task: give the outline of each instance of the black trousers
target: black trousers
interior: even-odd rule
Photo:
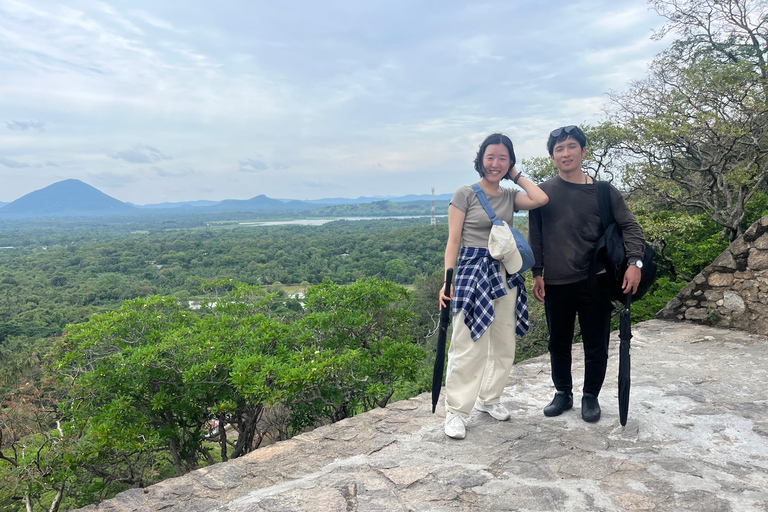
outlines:
[[[585,356],[585,371],[583,392],[598,396],[605,378],[608,356],[608,347],[610,331],[610,321],[613,305],[609,300],[597,300],[591,292],[588,280],[562,285],[545,285],[545,306],[547,322],[550,336],[548,346],[550,355],[552,379],[556,389],[571,394],[573,389],[571,370],[572,359],[571,352],[576,316],[578,314]]]

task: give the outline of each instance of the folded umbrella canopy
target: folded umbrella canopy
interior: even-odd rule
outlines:
[[[620,343],[618,383],[618,393],[620,424],[624,427],[627,423],[630,389],[630,341],[632,337],[631,328],[630,307],[632,298],[631,294],[626,293],[624,308],[620,317],[619,333]]]
[[[443,306],[440,311],[440,317],[438,329],[438,336],[434,366],[433,370],[432,393],[432,413],[435,412],[441,389],[445,362],[445,349],[448,325],[450,324],[451,314],[451,304],[449,300],[444,308]],[[450,292],[453,275],[453,268],[447,268],[444,295],[449,296]]]

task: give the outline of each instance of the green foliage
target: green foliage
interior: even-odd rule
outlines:
[[[641,204],[636,206],[636,212],[646,237],[656,250],[661,261],[660,271],[662,275],[667,273],[689,281],[714,260],[728,245],[728,240],[723,237],[722,229],[704,215],[692,215],[684,211],[657,210]]]
[[[518,362],[547,353],[549,335],[544,306],[535,299],[532,292],[533,286],[533,277],[529,270],[525,275],[526,279],[526,287],[528,299],[529,315],[529,331],[522,337],[516,337],[515,361]]]
[[[311,212],[311,215],[317,217],[371,217],[405,215],[430,215],[431,205],[428,201],[404,202],[394,202],[385,200],[368,203],[350,204],[328,206]],[[443,200],[441,201],[435,201],[435,206],[442,210],[446,210],[448,206],[448,201]]]
[[[288,285],[301,283],[318,284],[325,279],[346,283],[369,277],[385,278],[402,284],[411,283],[415,277],[433,272],[442,266],[442,254],[447,236],[447,225],[441,222],[434,230],[425,219],[377,221],[341,221],[322,226],[287,226],[163,231],[147,233],[98,232],[90,236],[77,230],[46,232],[0,230],[0,243],[14,248],[0,251],[0,343],[7,336],[26,336],[33,339],[60,334],[65,324],[85,322],[92,314],[117,309],[124,300],[156,294],[194,300],[207,299],[211,290],[199,288],[205,282],[229,279],[254,285],[270,286],[280,283]],[[295,311],[298,305],[286,303],[286,307]]]
[[[629,185],[656,200],[658,206],[671,205],[688,212],[702,213],[727,232],[730,242],[742,233],[749,204],[757,194],[765,192],[768,175],[768,68],[764,57],[768,48],[768,28],[763,21],[768,14],[764,3],[741,0],[710,2],[655,0],[652,6],[669,21],[661,33],[676,32],[683,36],[652,62],[646,79],[634,83],[627,91],[611,95],[615,107],[611,117],[625,137],[615,143],[628,157],[637,159],[626,175]]]
[[[681,288],[688,283],[681,279],[675,279],[668,276],[660,276],[642,299],[632,304],[631,311],[632,324],[647,320],[654,319],[657,313],[674,297],[678,294]]]
[[[197,466],[199,454],[196,448],[204,435],[203,426],[209,418],[206,403],[210,390],[201,385],[189,386],[184,377],[187,368],[195,366],[197,353],[186,350],[186,338],[197,318],[173,297],[152,297],[129,301],[116,311],[93,315],[87,323],[69,326],[67,334],[54,346],[54,369],[69,385],[69,398],[60,405],[70,431],[81,432],[85,440],[80,454],[82,466],[100,468],[112,460],[125,458],[127,462],[112,478],[126,480],[132,485],[143,485],[146,470],[151,468],[157,452],[168,449],[178,475]]]
[[[746,214],[744,222],[741,226],[741,230],[744,231],[755,222],[768,213],[768,195],[762,192],[758,192],[753,197],[751,201],[746,205]]]
[[[133,486],[145,485],[159,474],[162,460],[169,460],[177,476],[205,464],[243,455],[256,448],[264,437],[281,438],[328,421],[334,421],[387,404],[399,382],[413,380],[425,352],[410,340],[413,315],[408,309],[408,291],[392,282],[370,279],[343,286],[327,281],[307,289],[305,310],[298,316],[276,314],[285,299],[256,287],[223,280],[208,287],[223,292],[196,315],[174,297],[153,296],[127,301],[116,311],[94,315],[85,323],[69,326],[52,353],[53,367],[68,395],[58,406],[62,423],[61,437],[73,440],[70,456],[72,467],[103,479]],[[287,410],[285,424],[280,428],[264,420],[266,410],[273,418]],[[229,438],[224,427],[211,436],[213,419],[238,433]],[[218,443],[219,457],[214,460],[208,440]],[[75,478],[62,473],[59,478]]]
[[[414,379],[420,362],[424,357],[424,350],[412,341],[410,325],[414,316],[407,308],[407,290],[392,283],[370,279],[342,287],[328,281],[309,289],[306,296],[306,316],[301,323],[301,330],[308,334],[311,365],[306,373],[309,382],[302,384],[290,406],[297,411],[295,428],[305,427],[303,418],[312,417],[336,421],[375,407],[384,407],[392,397],[397,383]],[[305,409],[311,409],[313,414],[307,414]]]
[[[550,157],[533,157],[531,158],[523,159],[520,166],[521,172],[525,173],[535,183],[541,183],[557,175],[558,171]],[[541,144],[545,144],[547,140],[543,140]]]

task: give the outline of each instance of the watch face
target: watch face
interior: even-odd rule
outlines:
[[[639,260],[635,262],[634,265],[641,269],[642,269],[643,265],[643,264],[642,260]]]

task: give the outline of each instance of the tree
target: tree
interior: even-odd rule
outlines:
[[[173,297],[155,297],[126,301],[119,310],[92,316],[87,323],[69,326],[65,335],[55,348],[55,370],[69,390],[69,398],[60,405],[68,430],[82,433],[88,441],[79,455],[81,464],[96,475],[135,486],[143,485],[147,471],[151,469],[158,453],[167,452],[178,475],[196,467],[200,454],[196,448],[204,435],[203,426],[209,418],[202,390],[184,382],[184,370],[194,364],[189,352],[183,349],[183,339],[197,318]],[[113,460],[124,460],[124,464],[113,464]]]
[[[263,364],[249,366],[250,376],[247,380],[252,387],[255,379],[269,380],[269,368],[281,365],[282,349],[293,338],[291,328],[267,317],[273,295],[265,295],[260,288],[235,283],[204,318],[199,318],[173,297],[152,297],[127,301],[117,312],[95,315],[86,323],[70,327],[56,351],[57,371],[70,381],[70,398],[63,406],[69,429],[83,432],[93,450],[81,453],[84,465],[96,475],[131,485],[143,485],[146,474],[160,455],[166,454],[178,476],[214,460],[204,443],[207,438],[219,442],[222,460],[242,455],[252,450],[258,420],[265,405],[271,405],[284,396],[278,387],[267,386],[266,393],[243,393],[241,361],[253,355]],[[224,431],[227,424],[237,431],[236,439],[230,443]],[[210,437],[210,422],[215,419],[219,422],[218,435]]]
[[[66,433],[61,427],[60,416],[56,408],[57,393],[52,389],[48,380],[41,381],[36,376],[25,373],[19,377],[19,385],[13,390],[3,395],[0,410],[0,503],[16,502],[21,505],[14,510],[23,509],[30,512],[37,508],[51,512],[58,511],[66,495],[76,486],[86,487],[82,473],[74,462],[73,454],[79,438]],[[40,367],[34,367],[31,371],[38,372]]]
[[[307,310],[301,315],[284,307],[284,299],[261,288],[223,280],[208,286],[219,293],[216,304],[202,309],[199,317],[174,297],[149,297],[128,301],[117,311],[94,315],[86,323],[69,326],[53,352],[54,366],[69,396],[59,404],[62,436],[78,440],[70,460],[103,481],[141,487],[163,459],[169,461],[177,476],[214,461],[211,443],[218,443],[221,460],[238,457],[255,449],[273,426],[281,428],[280,436],[289,436],[301,430],[387,404],[398,382],[412,379],[425,352],[410,339],[412,314],[407,310],[407,290],[393,283],[371,279],[343,287],[330,282],[307,289]],[[263,420],[267,411],[274,418],[278,411],[286,411],[290,419],[286,428]]]
[[[323,419],[333,422],[376,407],[384,407],[393,395],[398,382],[414,379],[419,363],[424,357],[424,350],[410,337],[413,315],[407,308],[407,290],[391,282],[369,279],[346,286],[325,282],[308,290],[306,297],[307,316],[301,323],[300,331],[306,334],[302,343],[307,347],[297,354],[294,382],[301,383],[303,389],[294,389],[294,402],[290,403],[297,426],[308,426],[302,423]]]
[[[632,84],[627,92],[611,94],[614,121],[625,138],[619,143],[628,154],[637,158],[624,176],[630,186],[681,208],[703,213],[722,228],[731,241],[741,234],[750,201],[766,188],[768,177],[768,69],[765,62],[768,51],[768,5],[747,0],[656,0],[651,4],[668,22],[657,37],[673,32],[682,36],[655,59],[646,78]]]
[[[584,172],[596,179],[608,181],[620,187],[627,168],[630,163],[621,152],[621,144],[624,140],[624,135],[619,127],[610,122],[604,122],[596,126],[584,125],[580,126],[587,139],[586,153],[582,163],[582,168]],[[534,182],[541,183],[558,175],[558,170],[550,157],[534,157],[522,160],[522,168]]]
[[[550,157],[533,157],[521,160],[521,171],[527,174],[531,180],[537,183],[541,183],[557,175],[558,171]]]

